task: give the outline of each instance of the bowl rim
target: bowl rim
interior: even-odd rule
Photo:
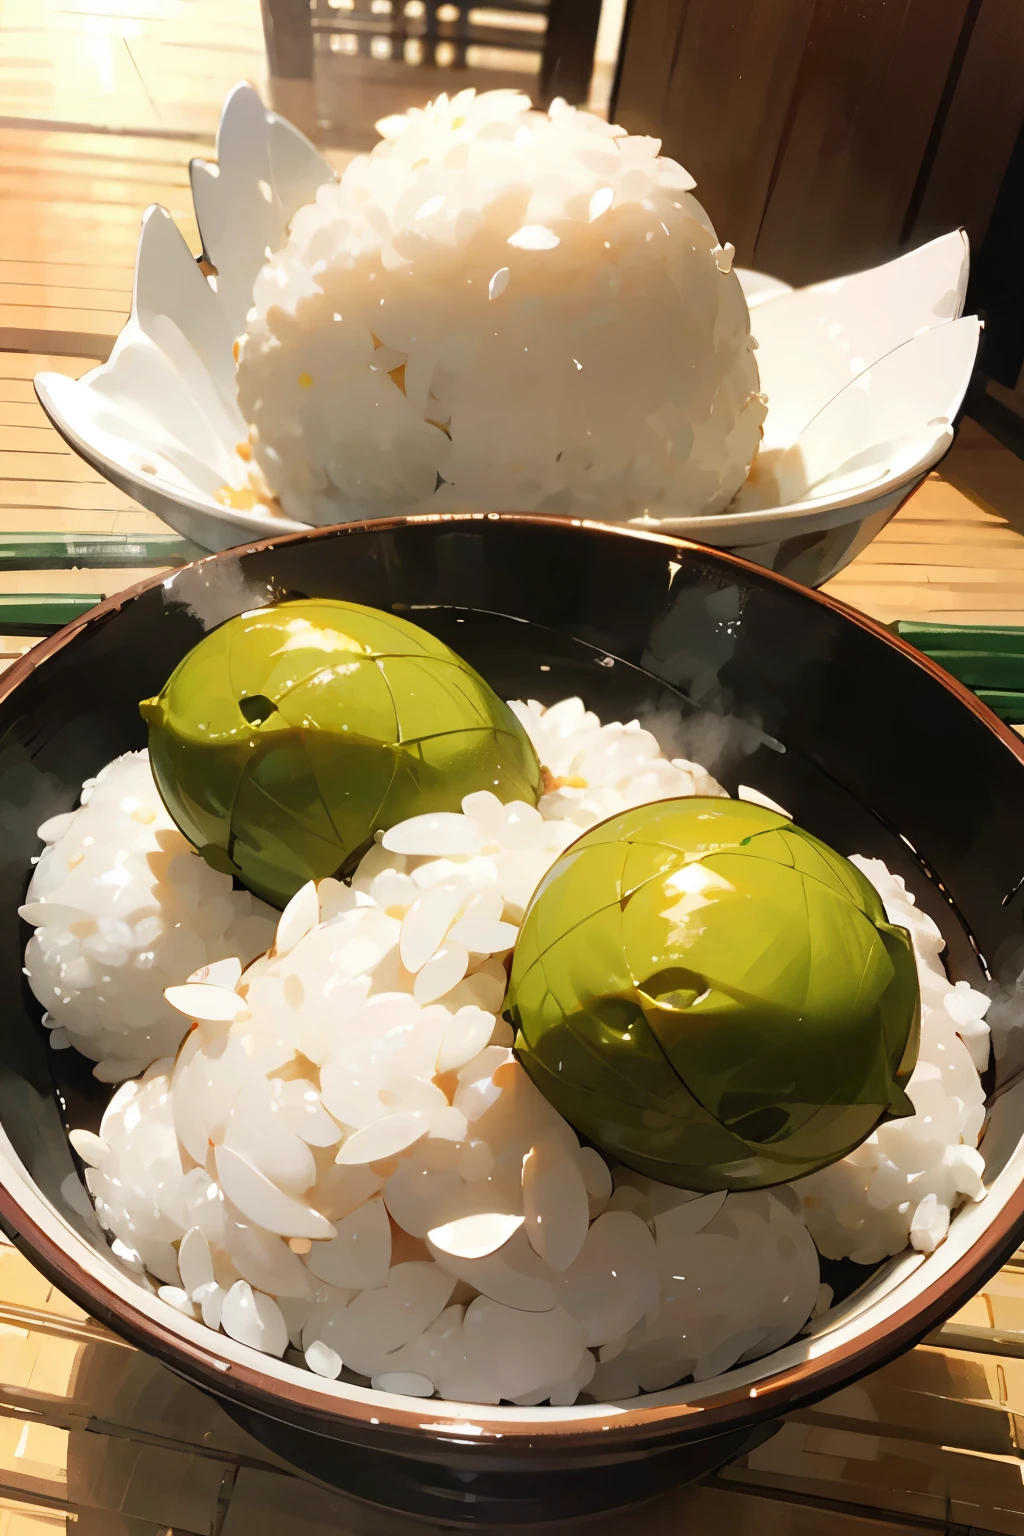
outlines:
[[[490,1408],[468,1427],[475,1406],[434,1399],[412,1400],[372,1391],[337,1401],[295,1381],[282,1381],[247,1363],[227,1362],[126,1301],[84,1267],[28,1212],[8,1186],[0,1182],[0,1221],[45,1275],[94,1317],[216,1396],[234,1399],[271,1416],[285,1408],[300,1410],[308,1424],[346,1422],[359,1439],[365,1433],[401,1439],[413,1432],[454,1437],[471,1426],[474,1444],[495,1443],[506,1453],[554,1457],[571,1448],[591,1448],[611,1456],[642,1435],[645,1442],[679,1436],[683,1426],[700,1440],[780,1415],[836,1391],[913,1346],[977,1290],[1017,1247],[1024,1224],[1024,1182],[1020,1183],[970,1247],[921,1292],[855,1336],[822,1351],[765,1378],[753,1389],[723,1380],[722,1390],[695,1403],[657,1403],[645,1408],[643,1393],[602,1414],[601,1405],[587,1406],[585,1418],[501,1417],[501,1408]],[[261,540],[204,556],[172,573],[176,576],[211,562],[274,549],[280,545],[367,532],[384,532],[413,525],[499,522],[577,530],[649,543],[721,562],[745,576],[781,587],[848,620],[910,660],[962,704],[1024,765],[1024,740],[998,719],[976,695],[884,625],[840,601],[734,554],[689,539],[585,520],[528,514],[463,512],[408,516],[349,523]],[[115,594],[31,649],[0,677],[0,705],[46,660],[74,641],[82,631],[169,579],[166,574],[153,576]]]

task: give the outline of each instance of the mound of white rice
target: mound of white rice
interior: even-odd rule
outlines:
[[[544,114],[514,91],[464,92],[378,124],[384,140],[295,215],[288,241],[259,274],[238,362],[238,400],[252,431],[245,446],[288,515],[315,524],[422,509],[569,511],[613,521],[716,511],[727,505],[750,471],[765,414],[745,303],[728,245],[722,248],[682,166],[659,156],[660,145],[557,102]]]
[[[917,1064],[907,1089],[917,1113],[883,1125],[847,1158],[796,1183],[808,1226],[822,1255],[832,1258],[848,1257],[862,1264],[874,1264],[908,1245],[930,1253],[946,1235],[952,1211],[965,1199],[982,1200],[984,1159],[977,1148],[985,1117],[984,1096],[978,1074],[987,1066],[990,1047],[989,1030],[983,1019],[991,1000],[965,983],[950,984],[940,958],[944,942],[935,922],[919,910],[901,878],[891,874],[882,862],[853,856],[853,861],[874,884],[884,902],[889,920],[909,930],[918,964],[922,1001],[921,1042]]]
[[[38,830],[45,845],[34,872],[21,915],[37,929],[26,949],[25,970],[56,1047],[71,1045],[96,1062],[95,1074],[103,1081],[117,1082],[136,1075],[158,1057],[175,1051],[181,1039],[181,1018],[164,999],[164,988],[211,961],[234,955],[248,961],[270,944],[278,914],[247,892],[233,891],[231,878],[210,868],[194,851],[163,807],[144,751],[119,757],[83,786],[80,809],[53,818]]]
[[[417,816],[387,831],[362,861],[350,888],[330,879],[302,889],[281,916],[272,949],[248,966],[226,958],[168,993],[192,1025],[181,1048],[117,1091],[96,1134],[72,1131],[97,1211],[119,1259],[170,1305],[255,1348],[397,1392],[462,1401],[569,1404],[582,1392],[614,1399],[710,1376],[779,1348],[830,1304],[817,1253],[878,1257],[906,1246],[935,1247],[958,1200],[982,1196],[980,1068],[988,1052],[983,997],[941,975],[938,934],[882,864],[860,861],[915,942],[926,1003],[920,1060],[910,1088],[919,1115],[884,1127],[851,1157],[797,1186],[755,1193],[694,1195],[605,1164],[539,1094],[511,1053],[511,1032],[500,1016],[508,957],[529,896],[552,861],[586,826],[648,798],[723,791],[700,767],[668,760],[638,723],[603,725],[575,699],[549,708],[515,704],[546,768],[548,788],[538,807],[501,804],[488,792],[467,796],[461,813]]]

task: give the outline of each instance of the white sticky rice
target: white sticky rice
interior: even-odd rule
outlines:
[[[942,1240],[956,1204],[983,1196],[981,1069],[987,1060],[986,998],[944,978],[938,931],[881,863],[857,861],[914,940],[925,1004],[920,1056],[909,1090],[918,1114],[884,1126],[850,1157],[799,1184],[756,1193],[695,1195],[606,1164],[545,1101],[513,1057],[511,1031],[501,1017],[507,958],[529,897],[545,870],[581,830],[628,806],[668,796],[725,793],[700,766],[667,758],[639,724],[603,724],[575,698],[551,707],[514,703],[546,769],[547,790],[537,808],[473,793],[459,812],[414,817],[383,833],[347,887],[331,879],[303,888],[280,916],[273,948],[243,969],[241,955],[171,977],[178,1037],[138,1080],[120,1085],[96,1133],[72,1131],[96,1209],[118,1259],[169,1305],[254,1348],[398,1393],[480,1403],[571,1404],[582,1391],[602,1401],[709,1377],[778,1349],[830,1305],[820,1278],[818,1253],[869,1263],[912,1244],[927,1253]],[[122,783],[141,798],[144,753],[117,760],[99,779],[115,801]],[[64,868],[73,821],[44,856]],[[93,856],[119,869],[120,842],[115,836]],[[34,939],[25,960],[34,988],[41,943]]]
[[[252,430],[244,448],[287,514],[315,525],[419,509],[541,511],[634,521],[723,510],[743,483],[757,451],[765,413],[743,292],[732,266],[733,247],[721,245],[683,167],[659,155],[660,140],[638,137],[561,102],[539,113],[517,92],[467,90],[378,124],[384,139],[296,214],[285,248],[272,254],[257,279],[237,370],[239,405]]]
[[[34,871],[22,915],[37,928],[25,952],[26,973],[56,1047],[72,1045],[97,1063],[96,1076],[111,1083],[135,1076],[157,1057],[176,1051],[181,1035],[181,1018],[162,996],[166,987],[210,961],[237,955],[247,962],[270,944],[278,914],[247,892],[233,890],[230,876],[215,871],[197,857],[164,808],[143,751],[117,759],[84,785],[79,809],[51,819],[38,830],[45,846]]]
[[[907,1089],[917,1113],[883,1125],[847,1158],[797,1183],[807,1224],[822,1255],[832,1258],[848,1257],[862,1264],[874,1264],[910,1244],[919,1251],[931,1252],[946,1235],[952,1211],[966,1198],[979,1201],[984,1195],[984,1159],[977,1148],[985,1117],[984,1096],[979,1077],[989,1060],[989,1030],[983,1019],[991,1000],[964,982],[951,986],[940,958],[945,943],[933,920],[918,910],[902,879],[890,873],[882,861],[853,857],[853,861],[872,882],[882,897],[889,920],[911,932],[921,985],[922,1025],[919,1059]]]

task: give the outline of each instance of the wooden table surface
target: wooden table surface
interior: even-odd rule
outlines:
[[[146,568],[22,570],[1,557],[14,534],[159,535],[162,524],[78,460],[49,427],[33,395],[31,377],[42,367],[77,376],[105,356],[127,313],[139,216],[149,201],[165,202],[196,249],[187,175],[190,154],[210,153],[220,100],[235,79],[244,77],[312,123],[310,100],[293,83],[267,81],[256,0],[0,0],[0,600],[39,592],[104,596],[145,575]],[[0,1244],[0,1536],[317,1536],[322,1533],[407,1530],[299,1477],[233,1426],[218,1406],[109,1334],[51,1288],[12,1247]],[[589,1525],[603,1536],[707,1536],[727,1528],[739,1536],[852,1536],[916,1530],[1024,1535],[1024,1252],[947,1326],[916,1350],[860,1384],[793,1418],[762,1448],[699,1487],[662,1499],[639,1514]],[[952,453],[877,540],[827,590],[877,617],[1018,623],[1024,619],[1024,465],[968,420]],[[0,632],[0,668],[32,643]]]

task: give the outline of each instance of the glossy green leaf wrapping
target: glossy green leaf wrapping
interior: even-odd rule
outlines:
[[[509,999],[518,1056],[539,1088],[570,1123],[611,1156],[664,1182],[695,1190],[760,1188],[799,1177],[845,1156],[887,1118],[914,1112],[903,1089],[916,1063],[920,1017],[919,977],[908,933],[888,923],[878,894],[854,865],[779,814],[742,801],[694,797],[634,808],[588,831],[559,858],[537,890],[525,918],[513,959]]]
[[[233,618],[206,636],[180,663],[157,698],[142,703],[155,779],[169,812],[183,833],[213,866],[233,874],[261,897],[280,906],[306,881],[339,873],[359,855],[376,831],[418,814],[459,810],[464,795],[487,788],[504,801],[538,801],[541,771],[531,743],[513,712],[463,660],[434,636],[395,614],[333,600],[305,600],[275,605]]]

